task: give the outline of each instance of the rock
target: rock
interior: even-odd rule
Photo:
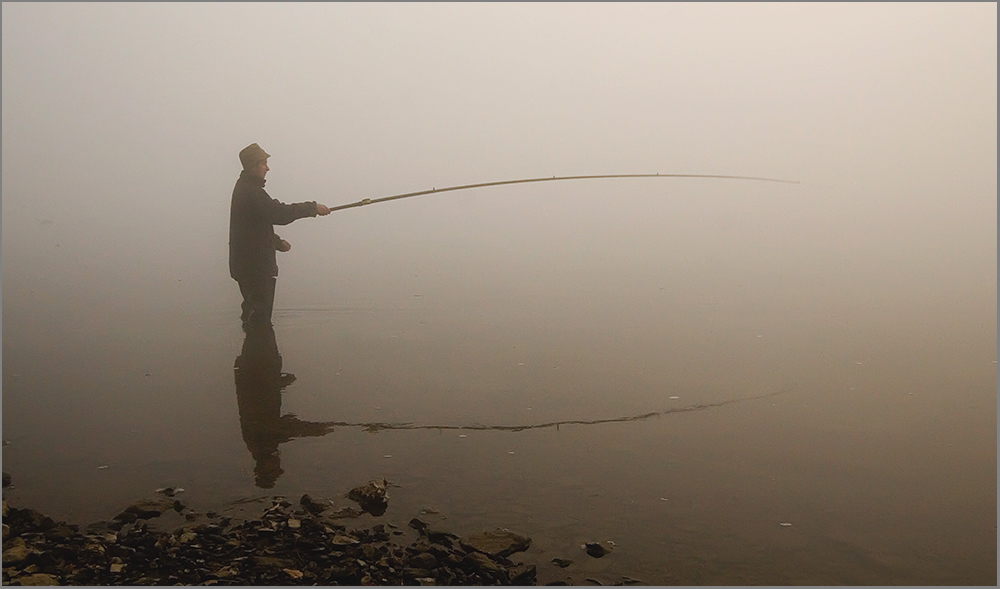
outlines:
[[[529,537],[521,536],[505,529],[499,528],[493,531],[487,531],[472,535],[462,540],[462,545],[466,548],[494,556],[508,556],[513,553],[523,551],[529,548],[531,541]]]
[[[146,525],[141,506],[123,512],[131,522],[118,521],[87,526],[83,534],[74,526],[54,521],[35,511],[10,508],[10,517],[5,519],[4,584],[64,584],[78,586],[213,585],[275,586],[280,585],[478,585],[535,584],[535,566],[514,563],[501,555],[528,546],[527,538],[490,548],[473,539],[482,548],[496,551],[494,555],[461,546],[451,533],[429,529],[428,524],[414,518],[411,524],[420,536],[410,544],[397,544],[390,524],[373,525],[370,529],[351,529],[307,510],[293,512],[289,503],[277,497],[271,506],[248,515],[255,519],[239,519],[230,515],[214,521],[191,522],[171,532],[157,531]]]
[[[565,568],[571,565],[573,562],[572,560],[557,558],[553,558],[550,562],[555,565],[561,568]]]
[[[182,511],[184,508],[180,501],[168,498],[152,499],[137,502],[127,507],[124,511],[117,515],[114,519],[130,523],[140,518],[147,519],[158,517],[169,510]]]
[[[60,585],[59,579],[52,574],[37,573],[35,574],[27,575],[17,578],[18,583],[23,586],[55,586]]]
[[[609,552],[602,544],[594,542],[584,544],[583,548],[589,556],[596,558],[601,558]]]
[[[410,560],[410,566],[415,568],[432,569],[437,568],[438,562],[434,555],[428,552],[422,552],[413,556]]]
[[[523,564],[518,564],[508,570],[511,584],[521,586],[530,585],[534,585],[538,582],[536,578],[537,574],[535,565]]]
[[[473,569],[481,573],[486,573],[491,576],[496,574],[503,570],[500,566],[484,553],[478,552],[472,552],[465,557],[464,562],[472,566]]]
[[[331,519],[358,518],[364,513],[351,507],[343,507],[325,516]]]
[[[300,505],[306,510],[313,514],[318,514],[328,508],[329,504],[320,503],[312,499],[308,494],[304,494],[300,500]]]
[[[6,472],[2,472],[2,487],[7,488],[11,486],[12,482],[11,475]]]
[[[268,556],[255,556],[253,559],[254,563],[258,566],[264,567],[287,568],[294,566],[294,562],[291,560]]]
[[[331,543],[338,546],[343,546],[356,545],[360,543],[358,539],[347,535],[341,534],[337,534],[332,538]]]
[[[358,503],[363,511],[375,516],[380,516],[386,511],[388,502],[387,491],[388,482],[385,478],[374,480],[363,486],[352,489],[348,494],[348,498]]]
[[[412,528],[416,529],[421,536],[426,537],[429,541],[444,544],[450,544],[452,539],[459,539],[456,535],[449,533],[430,529],[428,524],[417,518],[412,518],[408,525]]]
[[[184,489],[170,486],[171,487],[157,488],[154,492],[162,494],[168,497],[174,497],[176,493],[184,492]]]
[[[2,560],[4,567],[24,561],[32,551],[26,544],[24,538],[15,538],[2,553]]]

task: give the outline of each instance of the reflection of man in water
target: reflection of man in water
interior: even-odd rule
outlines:
[[[272,488],[282,472],[278,445],[296,437],[321,436],[332,431],[332,424],[327,422],[308,422],[300,420],[292,414],[281,415],[281,397],[283,389],[295,381],[294,375],[281,372],[282,360],[277,347],[274,331],[270,325],[253,325],[248,328],[241,354],[236,358],[234,368],[240,422],[243,438],[256,463],[254,471],[256,486],[263,488]]]
[[[250,322],[270,324],[277,273],[276,251],[287,252],[292,246],[273,232],[273,225],[285,225],[304,217],[329,214],[329,208],[315,202],[284,204],[270,197],[264,189],[269,155],[255,143],[242,150],[239,155],[243,170],[234,188],[231,204],[229,259],[231,277],[238,282],[243,299],[241,317],[244,327]]]

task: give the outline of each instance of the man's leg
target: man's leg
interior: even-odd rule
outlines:
[[[262,277],[240,281],[239,285],[243,298],[241,319],[244,325],[251,323],[258,325],[270,325],[273,305],[276,277]]]
[[[252,312],[252,299],[253,299],[251,283],[246,280],[238,282],[241,294],[243,298],[241,305],[241,321],[246,324]]]

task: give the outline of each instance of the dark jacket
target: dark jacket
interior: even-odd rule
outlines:
[[[231,277],[239,281],[272,277],[277,275],[276,248],[280,240],[274,233],[272,225],[286,225],[300,218],[316,215],[316,202],[285,204],[270,197],[264,189],[265,180],[244,170],[237,181],[232,196],[230,225],[229,260]]]

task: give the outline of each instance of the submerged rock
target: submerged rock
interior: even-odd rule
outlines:
[[[494,556],[508,556],[513,553],[523,551],[529,548],[531,541],[529,537],[521,536],[505,529],[498,529],[491,531],[487,531],[469,536],[462,541],[463,545],[480,552]]]
[[[148,519],[158,517],[167,511],[174,510],[179,512],[183,510],[184,506],[180,501],[169,498],[163,498],[161,499],[152,499],[136,502],[117,515],[113,519],[129,523],[133,522],[137,519]]]
[[[605,546],[600,543],[595,542],[587,543],[582,547],[589,556],[596,558],[600,558],[607,554],[609,551]]]

